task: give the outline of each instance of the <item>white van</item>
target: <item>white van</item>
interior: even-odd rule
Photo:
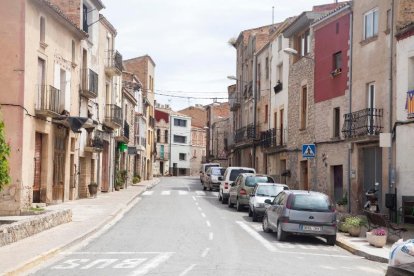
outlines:
[[[200,172],[200,180],[202,185],[204,185],[206,174],[207,169],[211,167],[219,167],[221,166],[220,163],[205,163],[201,165]]]
[[[251,173],[256,174],[256,172],[254,168],[244,167],[228,167],[225,172],[222,178],[219,178],[220,182],[219,193],[218,197],[220,202],[221,200],[223,204],[227,203],[229,196],[230,186],[241,173]]]

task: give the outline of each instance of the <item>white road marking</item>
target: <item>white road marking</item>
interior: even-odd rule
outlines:
[[[154,192],[155,191],[146,191],[141,195],[152,195]]]
[[[212,195],[216,197],[217,197],[219,193],[217,192],[211,192]]]
[[[185,275],[193,269],[196,265],[197,264],[193,264],[185,270],[180,274],[178,275],[180,276],[184,276]]]
[[[237,224],[241,227],[250,235],[260,243],[267,249],[272,252],[278,252],[278,251],[270,242],[265,239],[259,234],[245,223],[241,221],[236,221]]]
[[[213,240],[213,232],[210,232],[209,235],[209,240]]]
[[[118,252],[114,251],[102,252],[84,251],[79,251],[81,252],[63,252],[60,254],[65,255],[100,255],[98,254],[107,255],[113,255],[113,254],[117,255],[122,254],[122,255],[141,254],[162,254],[166,252],[141,252],[132,251],[128,252],[129,251],[123,252]],[[175,253],[173,252],[167,252],[168,253]]]
[[[204,219],[206,217],[205,213],[201,213],[201,215]]]
[[[338,269],[331,266],[323,265],[319,265],[319,267],[324,269],[331,270],[335,270]]]
[[[165,191],[163,191],[162,190],[161,195],[170,195],[171,193],[171,191],[167,191],[169,190]]]
[[[208,227],[211,227],[211,225],[209,221],[207,219],[206,224]]]
[[[195,202],[196,206],[198,206],[200,204],[197,202]]]
[[[202,208],[200,207],[197,208],[199,209],[197,210],[202,211]]]
[[[203,252],[201,256],[203,258],[205,258],[209,252],[210,250],[210,248],[206,248]]]
[[[134,276],[143,275],[147,274],[150,270],[155,268],[159,266],[162,263],[169,259],[174,253],[172,252],[165,252],[167,253],[162,253],[157,256],[146,263],[138,269],[134,271],[130,274],[128,275]]]
[[[193,200],[196,201],[196,200],[195,196],[192,196]]]
[[[195,191],[196,195],[200,196],[204,196],[207,194],[203,191]]]
[[[179,190],[179,195],[187,195],[188,193],[188,191],[183,191]]]

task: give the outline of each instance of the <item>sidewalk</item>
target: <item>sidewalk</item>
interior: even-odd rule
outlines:
[[[119,219],[131,208],[138,202],[138,196],[148,188],[158,184],[159,179],[155,179],[148,181],[144,181],[135,186],[131,186],[118,192],[101,193],[95,198],[81,199],[60,204],[47,206],[46,209],[53,210],[72,209],[72,222],[66,223],[42,232],[35,235],[5,246],[0,247],[0,273],[8,275],[18,275],[51,258],[60,252],[84,240],[103,228],[111,225],[115,220]]]

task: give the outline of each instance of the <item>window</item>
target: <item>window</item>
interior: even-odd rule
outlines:
[[[160,141],[161,139],[160,140],[161,136],[160,138],[161,134],[160,129],[157,129],[157,142],[160,143]]]
[[[282,49],[282,36],[281,34],[278,38],[278,51],[281,51]]]
[[[299,36],[299,43],[300,51],[297,51],[302,55],[300,56],[304,56],[307,55],[310,51],[310,33],[308,29],[307,31],[303,33],[303,34]]]
[[[277,112],[274,112],[274,128],[277,129]]]
[[[40,42],[43,42],[44,44],[45,40],[45,19],[42,15],[40,18]]]
[[[174,126],[178,126],[185,127],[187,126],[187,120],[180,119],[174,118]]]
[[[75,42],[76,41],[72,40],[72,63],[74,63],[76,59],[76,51]]]
[[[335,107],[333,111],[333,120],[334,118],[333,125],[333,137],[335,138],[339,138],[340,136],[340,109],[339,107]]]
[[[261,87],[261,65],[260,62],[257,66],[257,93],[256,91],[257,95],[257,98],[260,99]]]
[[[165,143],[168,143],[168,130],[165,130],[165,132],[164,136],[165,134],[164,139]]]
[[[177,143],[186,143],[186,136],[174,135],[174,142]]]
[[[378,11],[379,10],[375,9],[364,14],[364,39],[367,39],[376,36],[378,33]]]
[[[306,128],[307,112],[307,88],[306,86],[302,87],[301,100],[300,112],[301,110],[300,117],[300,129],[302,129],[302,130]]]
[[[150,139],[150,130],[147,131],[148,145],[150,144],[151,137]]]
[[[388,11],[387,9],[387,26],[386,31],[390,31],[392,22],[392,16],[390,8]]]
[[[278,79],[282,84],[283,80],[283,63],[277,66],[278,74]]]
[[[185,161],[186,159],[186,154],[184,153],[179,153],[179,160],[181,161]]]
[[[371,108],[375,108],[375,84],[373,83],[369,83],[368,86],[368,108],[373,109]]]
[[[266,79],[269,79],[269,59],[270,58],[266,57],[265,64],[265,73]]]
[[[342,53],[340,52],[338,52],[333,55],[333,67],[334,71],[336,69],[340,69],[342,66]]]
[[[339,26],[340,26],[338,21],[337,23],[336,21],[336,34],[339,34]]]
[[[82,28],[87,34],[88,32],[88,9],[86,5],[83,5],[83,18],[82,23],[83,21],[83,28]]]
[[[265,105],[265,115],[264,122],[267,123],[268,121],[268,105]]]

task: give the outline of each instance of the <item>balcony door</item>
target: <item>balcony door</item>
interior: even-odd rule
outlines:
[[[368,135],[375,134],[375,115],[374,117],[375,111],[375,84],[373,83],[369,83],[371,84],[368,84],[368,107],[367,126],[367,131]]]
[[[36,107],[37,109],[41,109],[47,103],[43,102],[45,101],[43,90],[44,92],[45,86],[45,60],[38,58],[38,79],[37,81],[38,87],[36,103]]]
[[[42,174],[41,176],[42,164],[42,134],[36,132],[35,137],[35,143],[34,164],[34,172],[33,193],[33,203],[40,203],[41,201],[40,194],[41,186],[41,182]]]

